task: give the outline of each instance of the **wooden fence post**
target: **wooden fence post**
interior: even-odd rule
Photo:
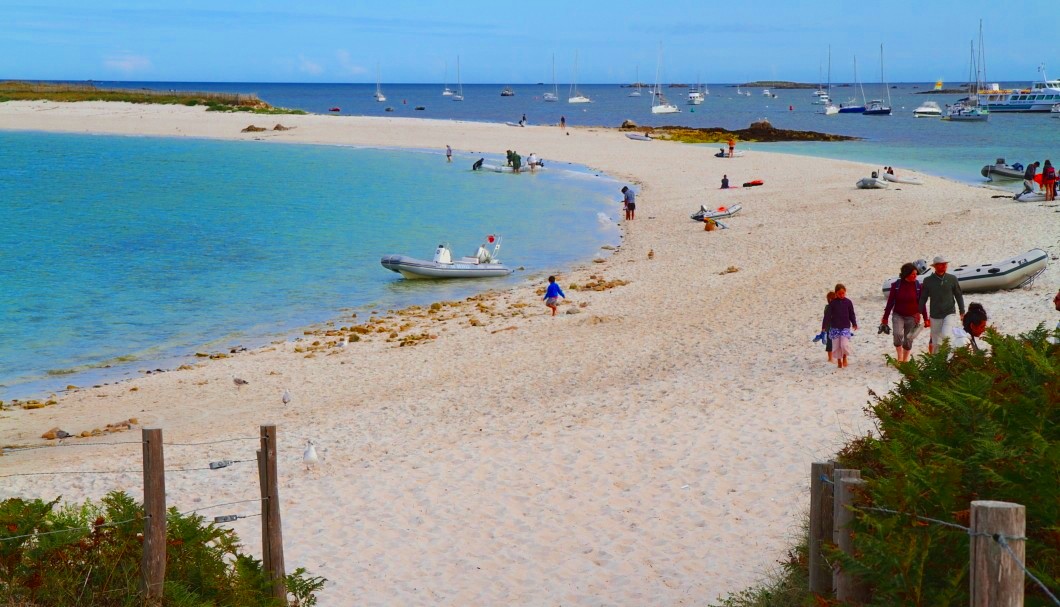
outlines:
[[[143,551],[141,563],[141,592],[147,600],[148,604],[155,604],[162,599],[166,565],[166,508],[164,462],[162,429],[143,429],[142,430],[143,449],[144,492],[144,511],[145,515]]]
[[[833,529],[834,507],[833,486],[830,482],[833,474],[834,462],[813,462],[811,468],[809,527],[809,591],[823,595],[833,592],[833,574],[822,552],[824,544],[832,541]]]
[[[1003,537],[1020,562],[1025,562],[1025,540],[1015,538],[1024,538],[1026,526],[1024,505],[997,501],[972,501],[970,516],[970,603],[972,607],[1022,607],[1024,595],[1024,572],[995,538],[996,534]]]
[[[261,425],[260,430],[261,449],[257,452],[262,503],[262,539],[263,565],[273,583],[273,596],[282,599],[286,602],[285,569],[282,536],[276,455],[277,455],[277,437],[275,425]]]
[[[854,555],[852,533],[848,530],[854,516],[850,508],[854,501],[854,487],[863,483],[859,470],[840,469],[834,471],[834,537],[838,548],[850,557]],[[836,570],[835,585],[837,599],[841,602],[860,604],[868,600],[867,588],[862,582],[839,566]]]

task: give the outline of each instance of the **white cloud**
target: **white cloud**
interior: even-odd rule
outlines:
[[[321,65],[301,55],[299,55],[298,67],[299,71],[314,75],[319,75],[324,71]]]
[[[124,52],[119,54],[107,56],[104,60],[104,65],[107,69],[121,72],[125,74],[129,74],[146,71],[152,69],[152,64],[149,58],[129,52]]]
[[[338,50],[336,53],[340,68],[344,74],[357,76],[367,74],[368,70],[364,67],[353,62],[348,51],[342,50]]]

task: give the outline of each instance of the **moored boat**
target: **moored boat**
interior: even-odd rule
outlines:
[[[499,239],[491,235],[487,237],[488,243],[494,244],[493,252],[488,251],[486,244],[480,245],[475,255],[463,257],[454,260],[447,244],[439,244],[432,261],[423,260],[401,255],[386,255],[381,258],[381,265],[385,268],[400,274],[407,279],[476,278],[501,277],[510,274],[514,271],[502,264],[497,257],[500,246]]]
[[[985,165],[981,170],[981,175],[986,178],[992,180],[996,178],[1018,180],[1023,179],[1025,168],[1021,163],[1014,163],[1010,165],[1006,164],[1004,158],[998,158],[994,165]]]
[[[925,117],[942,117],[942,111],[938,103],[931,101],[926,101],[914,110],[913,115],[918,118]]]
[[[1041,249],[1032,249],[999,262],[976,265],[961,265],[947,271],[957,277],[962,292],[969,293],[1013,289],[1029,283],[1045,270],[1049,257],[1048,253]],[[917,279],[921,281],[929,275],[932,270],[925,260],[917,261],[917,265],[922,271]],[[893,283],[899,279],[895,277],[883,282],[883,292],[888,294]]]

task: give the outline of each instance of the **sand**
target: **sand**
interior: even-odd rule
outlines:
[[[904,261],[944,254],[970,264],[998,260],[1037,246],[1058,252],[1058,207],[991,198],[995,192],[919,174],[925,183],[869,192],[853,188],[872,168],[853,163],[767,153],[752,145],[743,159],[714,159],[715,147],[629,140],[615,130],[542,126],[514,129],[503,125],[390,118],[221,114],[195,108],[93,103],[0,103],[0,128],[174,136],[417,148],[496,153],[512,147],[554,162],[581,162],[639,188],[637,219],[624,226],[624,243],[614,255],[559,276],[568,296],[554,319],[540,301],[541,276],[528,277],[524,286],[453,305],[389,316],[387,332],[341,347],[311,348],[341,336],[315,335],[166,373],[60,395],[53,407],[0,412],[0,444],[45,444],[39,434],[56,425],[74,433],[135,416],[141,425],[163,428],[168,441],[188,442],[256,435],[259,424],[278,423],[286,563],[329,578],[320,605],[699,605],[757,582],[784,558],[806,510],[809,463],[827,458],[847,440],[873,428],[862,411],[871,391],[886,392],[899,376],[882,358],[893,351],[889,337],[875,334],[885,302],[879,287]],[[967,297],[984,304],[998,330],[1017,333],[1056,320],[1050,301],[1060,283],[1060,264],[1054,262],[1030,288]],[[29,450],[0,458],[2,474],[56,470],[138,469],[139,445]],[[168,504],[183,510],[258,496],[253,463],[216,471],[167,475]],[[140,496],[138,473],[69,475],[3,478],[0,496],[96,498],[115,488]],[[826,292],[838,281],[846,284],[861,321],[849,369],[836,369],[811,339],[818,329]],[[253,459],[254,441],[166,449],[167,467],[200,466],[213,459]],[[728,230],[707,233],[687,217],[702,204],[713,206],[744,204]],[[249,552],[260,553],[259,518],[235,522]],[[302,447],[312,438],[325,461],[311,471],[301,464]],[[574,290],[592,276],[629,283],[600,291]],[[717,191],[724,172],[734,184],[759,177],[765,187]],[[297,127],[291,131],[240,134],[249,123]],[[399,335],[430,335],[405,348],[386,336],[408,322]],[[254,513],[254,503],[202,513]],[[97,440],[138,440],[136,429]],[[335,329],[366,320],[336,319]],[[285,387],[293,402],[280,402]]]

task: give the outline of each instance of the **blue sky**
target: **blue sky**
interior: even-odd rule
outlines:
[[[377,62],[384,82],[437,82],[454,79],[458,54],[464,83],[551,82],[551,56],[555,52],[557,80],[568,83],[577,51],[580,83],[632,82],[638,65],[641,81],[654,81],[659,44],[664,48],[664,81],[731,82],[762,79],[817,81],[832,46],[832,81],[851,81],[855,53],[862,81],[879,81],[879,45],[884,44],[888,81],[965,81],[968,71],[969,41],[977,35],[979,16],[983,16],[988,81],[1036,79],[1038,63],[1054,64],[1053,74],[1060,76],[1059,45],[1035,26],[1036,16],[1060,15],[1055,5],[1042,2],[984,2],[894,1],[890,2],[684,1],[523,0],[518,2],[465,0],[431,1],[208,1],[162,2],[115,0],[0,0],[0,79],[145,80],[263,82],[374,82]]]

